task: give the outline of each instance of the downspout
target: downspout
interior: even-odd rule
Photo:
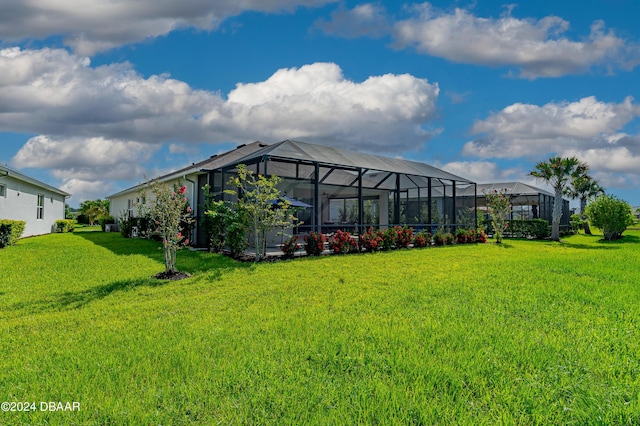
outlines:
[[[192,211],[195,215],[196,219],[194,223],[194,226],[192,238],[192,242],[197,245],[198,227],[198,210],[197,206],[195,202],[196,200],[196,196],[197,186],[196,182],[188,178],[187,175],[183,175],[183,177],[186,181],[191,183],[193,185],[193,189],[191,199],[190,205],[191,204]]]

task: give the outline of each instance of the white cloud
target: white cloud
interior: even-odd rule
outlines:
[[[457,161],[438,166],[446,171],[456,175],[461,176],[477,183],[486,183],[506,181],[516,180],[522,173],[516,169],[504,169],[494,162],[484,161]]]
[[[214,30],[226,18],[240,14],[245,11],[272,12],[291,11],[300,6],[313,7],[320,6],[335,0],[183,0],[178,2],[171,0],[148,1],[144,0],[84,0],[80,3],[72,0],[32,0],[23,2],[11,1],[0,2],[0,39],[8,40],[43,39],[47,37],[60,35],[65,37],[65,44],[73,48],[76,53],[83,55],[89,55],[123,45],[137,42],[167,34],[177,29],[192,28],[203,30]]]
[[[637,186],[640,182],[640,135],[629,135],[621,131],[630,122],[640,115],[640,109],[629,97],[620,103],[603,103],[590,96],[573,103],[552,103],[542,106],[515,104],[510,106],[482,121],[475,123],[471,132],[481,132],[483,136],[464,145],[463,154],[486,158],[513,158],[525,156],[542,162],[548,155],[575,156],[590,166],[591,173],[606,188],[619,188]]]
[[[61,181],[61,189],[72,194],[71,202],[74,206],[85,200],[98,198],[112,192],[115,181],[142,181],[145,175],[151,176],[152,172],[145,165],[160,146],[138,142],[111,140],[98,137],[86,139],[56,139],[41,135],[29,139],[13,158],[12,164],[19,168],[29,167],[46,168],[50,170],[53,177]]]
[[[225,106],[240,139],[253,139],[257,136],[275,140],[295,138],[352,148],[364,148],[375,151],[392,152],[398,149],[416,149],[432,136],[421,126],[434,118],[436,101],[439,93],[438,85],[409,75],[386,75],[371,77],[359,84],[345,79],[340,68],[333,63],[317,63],[299,68],[281,69],[264,82],[251,84],[240,84],[229,95]],[[204,118],[205,122],[226,121],[220,115],[221,111],[214,111]]]
[[[388,34],[391,29],[385,10],[381,5],[368,3],[365,3],[348,10],[342,4],[337,11],[332,12],[330,21],[320,20],[316,21],[316,26],[328,34],[333,34],[341,37],[350,38],[354,38],[362,36],[379,37]]]
[[[143,77],[126,64],[92,67],[89,60],[60,49],[25,50],[10,48],[0,51],[0,131],[40,134],[27,142],[12,161],[21,167],[43,167],[81,174],[87,179],[98,179],[111,173],[120,177],[137,171],[135,165],[142,163],[163,144],[170,144],[170,152],[187,151],[189,146],[198,143],[220,144],[231,141],[243,142],[252,140],[277,141],[292,138],[384,152],[416,149],[433,135],[423,127],[434,117],[439,86],[407,74],[374,76],[362,82],[347,80],[338,66],[331,63],[319,63],[277,71],[264,82],[240,84],[225,97],[220,93],[193,89],[186,83],[164,76]]]
[[[480,65],[516,67],[519,77],[531,79],[542,77],[555,77],[586,72],[594,67],[602,67],[610,71],[617,68],[628,69],[638,66],[637,54],[639,50],[637,43],[631,43],[617,36],[600,21],[593,22],[588,36],[578,40],[569,39],[565,35],[570,23],[557,16],[548,16],[541,19],[519,19],[511,16],[512,8],[499,18],[477,17],[467,9],[457,8],[451,12],[440,10],[427,3],[407,7],[410,16],[406,19],[392,20],[381,6],[365,3],[351,10],[340,9],[332,15],[331,21],[317,24],[325,32],[351,38],[359,35],[378,36],[385,32],[391,35],[397,48],[415,48],[418,53],[444,58],[455,62]]]
[[[575,102],[551,103],[541,106],[517,103],[507,107],[484,120],[476,122],[470,132],[482,136],[466,144],[463,149],[464,154],[488,158],[511,158],[523,156],[536,156],[552,152],[558,153],[576,149],[594,148],[600,145],[604,147],[611,146],[602,135],[612,135],[640,114],[640,110],[630,97],[618,104],[601,102],[594,97],[588,97]]]
[[[71,205],[76,206],[87,200],[94,200],[100,198],[104,198],[106,193],[107,194],[113,193],[115,188],[112,181],[105,180],[88,181],[76,178],[69,179],[66,179],[60,187],[60,189],[73,195],[66,201]]]

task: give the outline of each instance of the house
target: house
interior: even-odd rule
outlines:
[[[51,233],[55,228],[55,220],[65,219],[65,200],[70,194],[39,181],[6,166],[0,164],[0,219],[22,220],[26,222],[25,229],[22,235],[24,237]]]
[[[477,210],[487,212],[486,201],[484,194],[489,192],[505,190],[505,193],[510,197],[511,205],[511,210],[509,219],[523,220],[532,219],[543,219],[552,224],[552,214],[555,195],[545,190],[520,182],[504,182],[500,183],[486,183],[477,185]],[[570,220],[571,213],[568,200],[563,199],[563,213],[560,225],[560,229],[568,229]],[[464,195],[472,196],[474,195],[469,193]]]
[[[476,183],[423,163],[358,152],[299,141],[286,140],[272,145],[256,142],[240,146],[233,150],[158,178],[168,184],[180,183],[187,186],[190,203],[198,218],[202,215],[204,198],[202,188],[206,183],[218,199],[230,198],[225,192],[229,178],[235,175],[238,164],[245,164],[249,170],[265,175],[275,174],[283,179],[279,187],[282,194],[310,207],[297,209],[296,214],[301,223],[295,231],[302,234],[310,231],[329,232],[339,229],[361,231],[370,226],[385,228],[392,225],[406,224],[418,228],[436,226],[454,227],[463,225],[475,227],[475,198],[463,197],[459,194],[475,194]],[[110,196],[112,216],[134,215],[136,201],[143,202],[138,185]],[[204,231],[197,228],[195,234],[196,244],[205,244]]]

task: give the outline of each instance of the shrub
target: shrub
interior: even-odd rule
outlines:
[[[446,245],[450,245],[454,244],[455,240],[455,239],[454,235],[449,232],[449,233],[444,234],[444,238],[445,242]]]
[[[103,216],[98,219],[98,222],[103,232],[106,230],[106,224],[113,224],[115,223],[115,219],[111,216]]]
[[[433,235],[433,239],[434,245],[439,246],[443,246],[445,243],[445,234],[439,231],[438,231]]]
[[[405,227],[397,226],[393,229],[395,230],[395,245],[398,249],[402,248],[406,248],[410,245],[413,238],[413,229],[410,227]]]
[[[207,208],[202,218],[202,222],[207,236],[207,240],[212,251],[218,253],[220,253],[225,243],[225,233],[227,218],[229,214],[230,207],[223,201],[212,201],[207,204]]]
[[[129,218],[126,214],[121,214],[117,221],[121,235],[126,238],[131,238],[134,236],[133,233],[134,226],[137,230],[137,236],[141,236],[152,239],[154,238],[154,235],[150,228],[150,221],[149,217],[145,216],[141,217],[133,217]]]
[[[60,220],[56,220],[55,222],[55,226],[56,232],[63,233],[73,232],[75,225],[75,221],[70,219],[64,219]]]
[[[366,251],[371,252],[379,251],[382,247],[384,233],[379,230],[375,230],[371,226],[367,231],[360,236],[360,244]]]
[[[306,254],[312,256],[318,256],[322,254],[324,250],[325,237],[322,233],[310,232],[309,234],[304,236],[304,247]]]
[[[630,205],[625,201],[620,199],[615,196],[606,194],[600,196],[588,205],[586,209],[586,213],[589,218],[592,225],[602,230],[604,235],[604,240],[615,240],[621,238],[626,228],[635,222]]]
[[[14,245],[21,236],[24,231],[25,226],[27,222],[15,220],[0,220],[0,248],[7,246]]]
[[[413,241],[414,247],[419,248],[426,247],[430,245],[431,241],[431,234],[425,231],[420,231],[415,234]]]
[[[394,228],[388,228],[383,232],[382,236],[383,240],[382,241],[382,249],[385,250],[389,250],[393,248],[395,244],[396,236],[396,232]]]
[[[579,230],[583,227],[583,221],[579,214],[572,214],[570,218],[570,229],[572,233],[573,234],[577,234]]]
[[[297,242],[298,238],[298,236],[294,235],[284,241],[281,247],[281,249],[283,253],[285,258],[293,258],[296,251],[300,247]]]
[[[341,254],[348,253],[357,252],[359,248],[356,240],[351,238],[351,233],[339,230],[330,238],[329,242],[329,246],[332,251],[336,254]]]
[[[471,237],[468,232],[467,230],[460,228],[455,231],[455,235],[454,235],[456,243],[461,244],[466,244],[467,242],[471,242]]]

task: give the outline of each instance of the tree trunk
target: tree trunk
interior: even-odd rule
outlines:
[[[590,227],[585,213],[587,201],[587,197],[583,197],[581,198],[580,199],[580,208],[581,218],[583,222],[583,226],[585,234],[587,235],[591,235]]]
[[[563,192],[561,187],[555,189],[555,195],[553,208],[552,219],[552,226],[551,239],[555,241],[559,241],[560,239],[559,231],[560,221],[562,216]]]

